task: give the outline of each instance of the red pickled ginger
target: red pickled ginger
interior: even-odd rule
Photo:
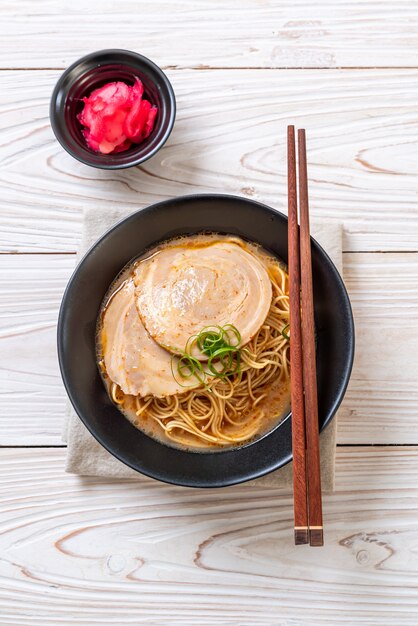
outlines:
[[[134,143],[140,143],[149,136],[153,129],[158,109],[147,100],[143,98],[143,84],[137,77],[133,86],[128,85],[121,81],[108,83],[102,87],[95,90],[87,97],[83,98],[84,106],[81,112],[77,116],[80,123],[84,127],[82,131],[87,144],[92,150],[106,154],[120,152],[128,149]]]

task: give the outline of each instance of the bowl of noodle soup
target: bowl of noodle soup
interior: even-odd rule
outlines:
[[[291,460],[289,321],[287,266],[287,217],[258,202],[228,195],[199,195],[181,197],[159,203],[127,216],[103,236],[82,259],[69,282],[61,306],[58,327],[58,353],[63,380],[74,409],[95,438],[118,459],[138,472],[166,482],[193,487],[219,487],[254,479],[281,467]],[[321,247],[313,240],[312,251],[318,380],[319,425],[322,430],[332,419],[343,397],[351,371],[354,347],[354,327],[349,299],[339,273]]]

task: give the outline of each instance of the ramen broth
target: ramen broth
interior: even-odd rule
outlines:
[[[276,427],[288,414],[290,410],[290,378],[282,379],[277,378],[267,384],[263,390],[264,396],[257,405],[257,410],[252,416],[248,411],[245,415],[246,421],[257,420],[257,431],[246,441],[228,445],[198,440],[192,434],[184,433],[183,441],[179,443],[169,438],[159,422],[148,414],[146,408],[141,414],[137,415],[138,407],[136,396],[122,393],[120,397],[124,403],[116,402],[117,407],[128,420],[137,428],[149,436],[164,444],[193,451],[219,451],[227,448],[245,445],[261,437]],[[174,248],[178,246],[195,249],[207,248],[220,241],[232,241],[258,258],[265,267],[271,280],[275,280],[279,272],[278,268],[286,271],[284,264],[257,244],[245,241],[235,237],[215,234],[201,234],[193,237],[179,238],[164,242],[133,261],[126,266],[112,283],[104,300],[98,321],[97,334],[97,358],[101,375],[109,396],[112,397],[111,389],[112,381],[109,377],[104,362],[104,349],[108,339],[103,327],[103,321],[104,315],[115,294],[131,279],[138,264],[150,259],[167,247]],[[241,428],[240,424],[229,426],[229,434],[239,433]],[[199,394],[199,387],[194,391]],[[261,418],[260,412],[264,413]]]

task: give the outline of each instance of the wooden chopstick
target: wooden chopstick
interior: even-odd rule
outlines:
[[[300,238],[302,333],[303,379],[305,414],[306,446],[306,458],[308,489],[308,513],[309,541],[311,546],[323,546],[323,529],[319,439],[317,388],[314,317],[311,250],[308,191],[305,129],[298,129],[298,136],[299,207],[300,211]]]
[[[297,198],[295,138],[295,131],[294,126],[288,126],[287,132],[288,150],[288,254],[289,280],[290,328],[291,395],[292,415],[293,484],[294,502],[294,537],[296,545],[308,543],[308,518],[307,495],[305,437],[305,426],[303,384],[302,349],[300,302],[300,261]]]

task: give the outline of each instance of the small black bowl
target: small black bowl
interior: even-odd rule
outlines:
[[[50,121],[56,137],[66,151],[84,164],[99,168],[112,170],[126,168],[138,165],[151,157],[161,148],[168,138],[174,125],[176,106],[174,91],[167,77],[160,68],[144,56],[127,50],[111,49],[95,52],[83,57],[70,66],[62,75],[55,86],[50,102]],[[82,134],[82,127],[77,119],[77,115],[83,107],[82,98],[108,82],[122,81],[132,85],[137,76],[144,84],[144,97],[159,108],[153,130],[149,137],[140,144],[131,146],[128,150],[113,154],[102,154],[89,149]]]
[[[240,197],[213,194],[180,197],[155,204],[128,216],[106,233],[86,254],[71,277],[62,301],[58,324],[58,356],[64,384],[76,412],[95,438],[118,459],[137,471],[165,482],[194,487],[220,487],[256,478],[279,468],[291,460],[291,421],[288,416],[273,430],[263,437],[243,447],[215,452],[191,452],[164,445],[149,437],[132,425],[109,399],[97,367],[95,338],[96,322],[103,298],[115,277],[128,262],[159,242],[175,236],[209,231],[236,235],[259,243],[287,262],[287,217],[265,205]],[[354,325],[349,299],[341,277],[329,257],[316,241],[312,239],[312,254],[317,356],[319,426],[321,430],[330,422],[342,400],[350,377],[354,351]]]

